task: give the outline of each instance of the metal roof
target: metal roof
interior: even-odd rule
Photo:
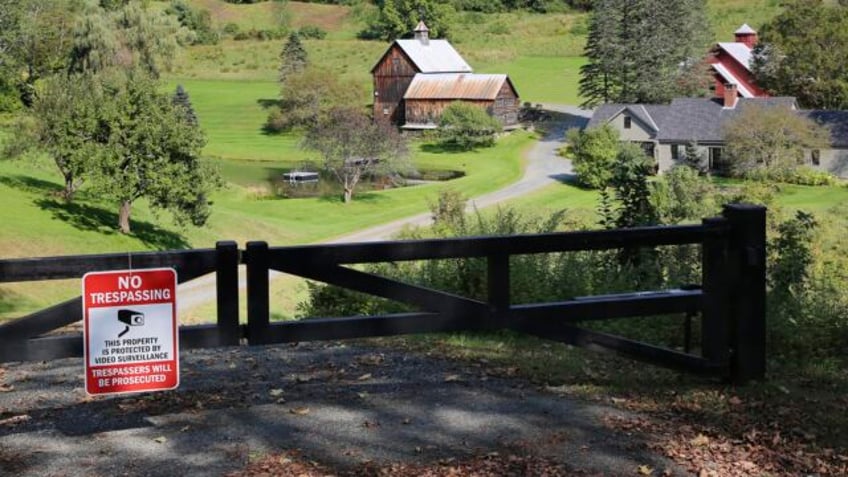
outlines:
[[[757,32],[751,27],[746,23],[739,28],[739,29],[734,32],[734,34],[741,35],[752,34],[756,34]]]
[[[740,42],[721,42],[717,45],[727,52],[732,57],[749,71],[751,70],[752,49]]]
[[[711,64],[718,74],[722,76],[726,83],[731,83],[737,86],[737,90],[740,95],[745,98],[750,98],[755,96],[743,83],[740,79],[733,74],[730,70],[720,63]]]
[[[473,70],[447,40],[435,40],[431,39],[424,41],[416,39],[405,39],[394,41],[411,60],[422,73],[471,73]]]
[[[403,99],[453,99],[476,100],[494,100],[497,96],[505,82],[509,81],[506,74],[459,74],[453,73],[431,74],[424,74],[418,73],[413,79],[405,94]]]

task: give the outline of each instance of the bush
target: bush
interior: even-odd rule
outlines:
[[[323,29],[317,26],[313,25],[304,25],[299,29],[298,34],[301,38],[308,39],[323,39],[327,36],[327,32]]]
[[[579,183],[587,188],[598,189],[605,187],[612,177],[616,157],[620,149],[620,141],[618,131],[608,124],[600,127],[585,130],[571,129],[567,132],[568,152],[571,156],[574,170],[577,174]]]
[[[801,185],[817,186],[834,185],[838,183],[838,179],[828,172],[817,170],[807,166],[800,166],[792,168],[777,168],[765,169],[765,168],[750,170],[745,174],[745,178],[752,180],[767,182],[777,182]]]
[[[240,29],[239,25],[233,22],[228,22],[223,28],[223,33],[227,35],[234,36],[238,34],[240,30]]]
[[[496,134],[501,131],[502,127],[499,121],[491,116],[483,109],[472,104],[457,101],[445,108],[441,116],[439,133],[440,143],[447,147],[462,150],[469,150],[479,147],[489,147],[494,145]]]
[[[219,35],[212,27],[211,17],[209,12],[204,9],[194,9],[183,0],[173,0],[166,10],[166,13],[176,16],[181,25],[191,30],[195,33],[195,38],[192,44],[217,44],[220,39]]]

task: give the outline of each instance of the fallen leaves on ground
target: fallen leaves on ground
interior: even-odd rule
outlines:
[[[544,477],[585,476],[596,475],[573,469],[569,469],[549,459],[533,456],[501,455],[495,452],[484,455],[461,459],[447,458],[440,461],[426,464],[402,463],[386,463],[362,462],[346,470],[338,471],[304,458],[298,451],[290,451],[280,454],[271,454],[249,463],[245,469],[228,474],[227,477],[327,477],[331,476],[344,477],[473,477],[531,476]]]

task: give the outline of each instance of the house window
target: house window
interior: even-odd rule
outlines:
[[[624,128],[626,129],[630,129],[632,124],[632,121],[630,116],[624,116],[623,121],[624,119]]]
[[[811,157],[812,165],[816,166],[820,166],[820,150],[818,149],[813,149],[811,152]]]
[[[672,144],[671,147],[671,158],[674,160],[679,160],[680,158],[680,146],[677,144]]]

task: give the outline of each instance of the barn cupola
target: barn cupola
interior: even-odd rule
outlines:
[[[753,29],[747,24],[743,24],[739,29],[734,32],[735,36],[735,41],[738,43],[742,43],[749,47],[749,48],[753,49],[758,42],[758,37],[757,32]]]
[[[419,22],[414,31],[414,38],[419,41],[423,45],[429,45],[429,30],[423,21],[419,21]]]

